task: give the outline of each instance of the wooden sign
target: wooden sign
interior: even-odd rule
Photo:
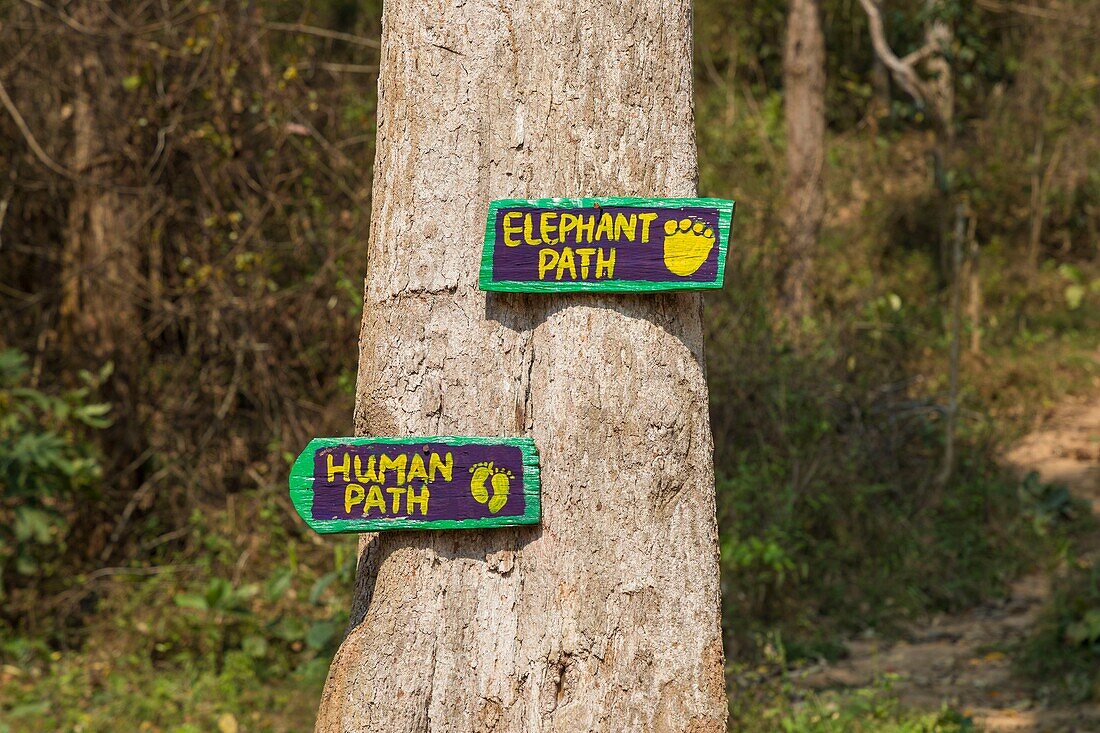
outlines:
[[[292,465],[289,482],[291,500],[302,519],[318,533],[360,532],[405,529],[452,529],[497,527],[538,523],[540,519],[540,484],[538,454],[531,438],[423,437],[415,438],[314,438]]]
[[[661,199],[630,198],[530,199],[497,200],[490,203],[480,276],[480,289],[490,291],[533,292],[621,291],[634,292],[722,288],[734,201],[705,198]]]

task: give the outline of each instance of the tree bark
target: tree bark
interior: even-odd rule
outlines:
[[[977,217],[972,214],[969,219],[967,238],[967,253],[964,264],[965,276],[963,280],[967,285],[968,296],[966,314],[970,327],[970,353],[979,355],[981,348],[981,342],[982,324],[981,317],[983,298],[981,284],[980,255],[980,248],[976,237]]]
[[[71,109],[73,139],[67,167],[76,177],[68,214],[67,230],[61,256],[61,300],[59,309],[63,347],[80,363],[86,355],[94,360],[125,359],[142,345],[137,297],[141,280],[140,251],[136,244],[136,229],[140,223],[139,203],[133,195],[122,195],[112,185],[112,169],[117,153],[117,129],[125,124],[114,98],[119,81],[109,78],[101,54],[109,53],[114,45],[106,41],[99,48],[80,53],[71,68],[75,88]],[[96,3],[81,3],[74,9],[74,18],[89,28],[105,25],[103,9]]]
[[[725,709],[711,437],[708,421],[700,298],[696,293],[643,296],[485,294],[476,287],[487,205],[492,198],[597,195],[691,196],[695,191],[696,159],[692,105],[691,25],[689,0],[564,4],[541,0],[499,8],[475,4],[390,0],[384,5],[375,184],[355,420],[360,435],[466,434],[534,436],[541,455],[543,521],[538,527],[485,531],[393,533],[363,537],[351,625],[330,669],[317,721],[317,731],[725,731]]]
[[[139,232],[143,224],[143,205],[148,199],[127,186],[123,194],[127,163],[121,156],[127,121],[119,99],[120,80],[112,74],[125,67],[125,54],[116,38],[86,42],[85,49],[74,48],[68,68],[73,78],[71,104],[72,141],[66,161],[67,172],[73,183],[60,259],[59,345],[68,365],[82,365],[94,371],[110,361],[115,372],[99,393],[114,406],[114,415],[128,415],[98,437],[113,459],[111,488],[121,494],[133,489],[141,473],[121,470],[142,454],[148,439],[141,414],[139,377],[147,350],[141,321],[144,278]],[[70,6],[74,21],[91,30],[114,27],[103,3],[87,0]],[[88,555],[109,554],[114,546],[106,543],[108,524],[98,523],[86,543]]]
[[[961,293],[962,287],[963,241],[966,235],[967,217],[963,204],[957,204],[955,208],[955,220],[954,235],[951,240],[950,303],[950,315],[948,377],[948,402],[944,410],[944,450],[942,464],[936,482],[940,488],[945,487],[950,479],[955,467],[955,444],[958,407],[961,333],[962,329]]]
[[[782,288],[782,305],[788,322],[795,325],[810,313],[813,263],[824,213],[823,168],[824,164],[824,139],[825,47],[820,0],[790,0],[783,64],[785,112],[787,129],[787,174],[783,220],[786,239],[786,258]]]

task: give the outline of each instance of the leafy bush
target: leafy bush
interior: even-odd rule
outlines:
[[[1058,581],[1053,594],[1031,638],[1024,644],[1020,658],[1020,671],[1040,683],[1042,694],[1054,699],[1065,699],[1074,703],[1100,698],[1100,561],[1080,565]]]
[[[292,614],[271,613],[293,583],[293,572],[286,566],[276,567],[262,588],[258,583],[234,584],[229,578],[213,577],[196,591],[177,593],[174,597],[175,607],[197,613],[186,613],[182,619],[187,629],[177,629],[177,633],[191,639],[187,647],[200,654],[209,654],[219,668],[234,653],[239,652],[257,661],[271,658],[279,654],[273,647],[280,646],[282,653],[306,653],[300,667],[308,667],[318,659],[326,663],[335,651],[348,616],[343,609],[331,610],[320,618],[314,618],[323,593],[336,580],[343,586],[350,585],[354,573],[355,554],[344,554],[342,546],[338,546],[336,568],[318,578],[313,584],[306,603]]]
[[[891,688],[893,678],[889,674],[866,688],[806,695],[785,675],[770,681],[753,679],[749,688],[738,690],[731,696],[731,716],[729,729],[749,733],[970,733],[976,730],[969,717],[945,705],[935,712],[910,710],[901,704]]]
[[[158,573],[144,574],[140,566],[104,579],[82,576],[98,595],[97,613],[86,616],[80,646],[58,645],[33,634],[13,633],[0,624],[0,733],[76,730],[88,731],[157,730],[174,733],[233,729],[292,733],[311,728],[329,663],[347,625],[347,606],[357,559],[354,537],[320,545],[274,523],[261,535],[252,535],[251,528],[262,519],[263,509],[241,522],[239,534],[231,530],[237,520],[226,510],[211,509],[193,522],[197,532],[229,538],[221,548],[199,551],[191,558],[165,557]],[[270,492],[250,499],[250,506],[267,508],[274,504]],[[284,491],[282,487],[271,487],[264,492]]]
[[[96,376],[85,371],[79,373],[81,388],[47,392],[32,385],[26,356],[17,350],[0,350],[0,524],[0,600],[6,596],[6,589],[54,574],[57,562],[65,550],[69,529],[83,502],[90,500],[98,489],[102,472],[98,450],[88,438],[88,431],[108,427],[110,405],[92,401],[93,390],[112,372],[109,363]]]
[[[907,359],[914,341],[930,337],[922,315],[896,295],[873,299],[856,315],[859,325],[822,323],[794,349],[774,334],[764,286],[747,266],[736,272],[742,286],[736,297],[719,297],[711,304],[709,352],[725,355],[709,365],[716,449],[717,493],[727,645],[733,658],[754,658],[778,638],[791,657],[833,655],[839,651],[834,637],[869,627],[887,628],[926,610],[957,610],[1003,590],[1014,575],[1031,563],[1074,513],[1057,490],[1018,480],[997,464],[998,443],[977,397],[963,393],[964,417],[957,432],[955,467],[947,484],[937,482],[944,455],[942,418],[945,400]]]

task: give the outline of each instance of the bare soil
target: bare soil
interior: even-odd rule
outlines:
[[[849,642],[847,659],[805,670],[801,683],[812,689],[868,686],[884,674],[896,675],[893,689],[903,703],[916,708],[936,710],[945,702],[971,716],[981,730],[994,732],[1021,731],[1100,733],[1100,705],[1050,707],[1037,701],[1026,683],[1012,675],[1012,660],[1000,650],[1027,636],[1050,592],[1050,576],[1038,572],[1014,583],[1008,597],[955,615],[941,615],[911,626],[900,640],[858,639]],[[1095,515],[1100,516],[1100,395],[1086,400],[1074,400],[1051,412],[1039,427],[1020,441],[1006,454],[1005,461],[1022,473],[1037,471],[1044,482],[1065,483],[1075,495],[1089,502]],[[1085,552],[1100,553],[1100,534],[1084,541]]]

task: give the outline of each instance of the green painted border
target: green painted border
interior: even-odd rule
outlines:
[[[399,530],[451,529],[473,529],[538,524],[541,518],[540,471],[538,453],[533,439],[525,437],[486,437],[419,436],[403,438],[381,437],[341,437],[312,439],[292,465],[289,478],[290,498],[299,516],[315,531],[321,534]],[[349,520],[314,520],[311,515],[313,491],[313,457],[319,448],[346,445],[380,444],[389,445],[418,445],[431,442],[455,446],[468,445],[507,445],[520,448],[524,470],[525,513],[519,516],[491,517],[461,520],[373,519]]]
[[[492,201],[489,206],[479,279],[479,286],[482,291],[547,293],[556,292],[644,292],[719,289],[723,286],[733,214],[736,203],[731,200],[712,198],[585,197],[581,198],[506,199]],[[718,266],[715,279],[709,282],[691,281],[633,281],[579,282],[494,281],[492,264],[496,243],[495,221],[497,212],[503,208],[519,207],[558,208],[588,208],[597,204],[604,206],[629,206],[659,208],[707,207],[718,208],[721,239],[719,243]]]

